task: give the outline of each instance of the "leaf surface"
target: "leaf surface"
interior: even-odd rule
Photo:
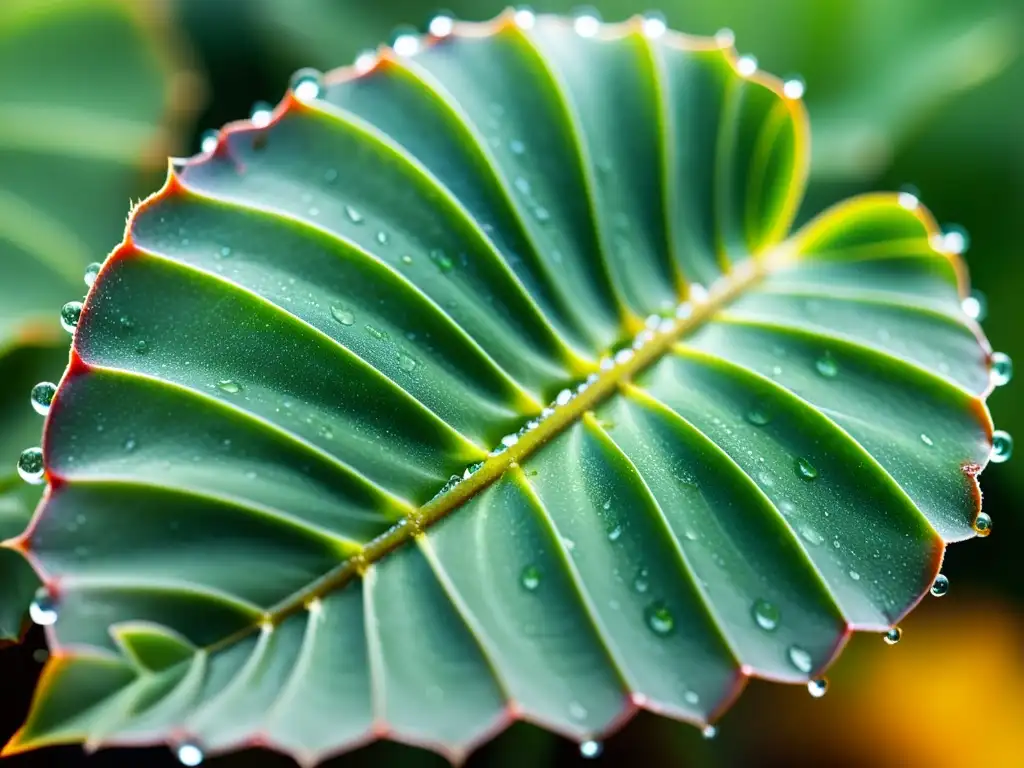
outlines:
[[[975,478],[990,454],[988,344],[959,307],[966,277],[926,212],[892,195],[868,195],[833,208],[786,240],[807,172],[806,113],[772,76],[739,74],[736,53],[711,39],[644,35],[638,21],[582,37],[565,20],[541,16],[526,30],[505,17],[489,25],[463,25],[410,58],[386,52],[369,72],[331,72],[315,101],[288,94],[268,126],[229,125],[215,150],[187,164],[132,215],[129,233],[91,290],[45,436],[49,493],[21,546],[53,590],[59,617],[49,636],[58,653],[47,669],[30,720],[7,751],[76,740],[95,745],[166,741],[215,753],[261,743],[309,763],[382,735],[458,757],[517,717],[581,740],[600,737],[641,707],[701,724],[719,717],[752,675],[793,683],[820,675],[854,629],[885,631],[910,610],[933,583],[946,543],[971,537],[981,501]]]

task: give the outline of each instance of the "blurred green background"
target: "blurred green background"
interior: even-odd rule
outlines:
[[[666,0],[659,8],[673,28],[708,35],[725,26],[734,30],[739,51],[755,55],[765,70],[805,78],[813,133],[813,175],[801,219],[857,191],[915,186],[939,221],[963,225],[971,235],[967,256],[973,284],[988,296],[987,332],[994,348],[1024,363],[1024,247],[1024,1],[1005,0]],[[953,584],[947,598],[926,600],[904,624],[904,641],[890,648],[877,636],[856,636],[832,672],[829,695],[814,701],[803,688],[754,683],[722,721],[717,739],[705,742],[693,728],[641,715],[605,743],[601,765],[1024,766],[1024,585],[1017,544],[1024,534],[1024,476],[1017,461],[987,469],[982,478],[986,511],[995,519],[993,536],[950,548],[944,569]],[[142,14],[160,18],[160,45],[173,45],[180,65],[168,88],[186,103],[205,104],[191,119],[168,122],[172,142],[185,155],[196,151],[202,131],[245,116],[255,100],[277,102],[293,70],[310,64],[324,69],[350,63],[359,51],[389,40],[400,26],[423,30],[438,7],[425,0],[176,0],[127,0]],[[584,765],[574,745],[520,724],[474,755],[471,765]],[[0,652],[10,711],[1,724],[6,738],[27,705],[31,678],[38,673],[38,636],[25,647]],[[330,765],[394,764],[408,766],[444,764],[431,754],[380,744]],[[997,426],[1024,437],[1024,404],[1019,384],[997,391],[990,403]],[[96,755],[88,765],[173,765],[163,750]],[[504,4],[490,0],[447,0],[454,16],[476,20],[491,18]],[[109,211],[112,199],[127,211],[124,185],[93,187],[81,210]],[[78,765],[80,751],[65,750],[11,760],[11,765]],[[607,22],[648,10],[627,0],[606,0],[592,4]],[[216,765],[286,765],[288,761],[249,754]],[[106,71],[110,63],[95,57],[75,62],[79,76]],[[128,192],[138,198],[154,189],[160,180],[140,173]],[[108,245],[91,256],[96,261],[117,242],[123,221],[113,218]],[[573,2],[537,2],[536,11],[571,12]]]

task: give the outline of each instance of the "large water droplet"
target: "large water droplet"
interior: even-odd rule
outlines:
[[[297,100],[305,102],[312,101],[320,97],[323,86],[323,76],[318,70],[311,68],[303,68],[296,71],[290,79],[290,87]]]
[[[809,653],[804,649],[795,645],[791,645],[788,650],[788,658],[795,668],[802,673],[806,674],[810,672],[812,668],[812,659]]]
[[[581,743],[579,749],[581,757],[588,759],[594,759],[600,756],[603,751],[603,746],[601,742],[593,740],[589,740]]]
[[[202,764],[205,758],[205,755],[199,746],[193,743],[183,743],[177,747],[176,754],[177,759],[181,764],[190,768],[194,768]]]
[[[49,626],[55,624],[58,618],[58,614],[56,605],[56,601],[53,595],[47,587],[43,586],[38,589],[29,608],[29,614],[32,621],[36,624],[42,626]]]
[[[898,627],[893,627],[886,632],[883,637],[885,643],[889,645],[895,645],[902,639],[902,630]]]
[[[338,322],[344,326],[352,326],[355,321],[355,316],[353,312],[347,309],[342,304],[333,304],[330,309],[332,317]]]
[[[242,385],[238,382],[232,379],[225,379],[217,382],[217,387],[222,391],[228,394],[238,394],[242,389]]]
[[[989,536],[992,530],[992,522],[991,517],[986,513],[980,511],[973,523],[973,529],[979,537],[985,537]]]
[[[990,458],[993,463],[1001,463],[1005,462],[1011,458],[1013,449],[1013,440],[1010,434],[1003,430],[997,430],[993,433],[992,440],[992,448]]]
[[[672,633],[675,626],[674,618],[668,607],[663,603],[659,601],[649,604],[645,610],[645,619],[648,626],[657,636],[666,636]]]
[[[824,377],[829,378],[834,378],[838,372],[838,368],[836,360],[827,352],[816,360],[815,365],[817,372]]]
[[[523,588],[529,592],[533,592],[537,590],[540,585],[541,579],[541,575],[539,569],[533,565],[528,565],[522,571],[520,577],[520,583]]]
[[[83,308],[82,302],[78,301],[70,301],[63,306],[60,312],[60,323],[64,330],[73,334],[79,322]]]
[[[91,288],[95,281],[102,267],[102,264],[98,262],[93,262],[87,266],[83,278],[86,286]]]
[[[763,599],[759,599],[753,604],[752,611],[753,617],[758,626],[766,631],[774,631],[778,626],[780,618],[780,611],[775,605],[768,601]]]
[[[947,577],[940,573],[936,577],[931,587],[930,592],[933,596],[938,597],[946,595],[949,589],[949,581]]]
[[[806,458],[800,457],[795,460],[794,465],[797,476],[804,480],[809,482],[815,480],[818,476],[818,472],[814,466]]]
[[[984,293],[978,290],[973,290],[967,297],[962,300],[961,305],[962,311],[970,318],[980,323],[987,317],[987,299]]]
[[[828,689],[828,681],[824,678],[817,678],[819,679],[810,680],[807,684],[808,691],[813,698],[820,698],[824,696]]]
[[[20,477],[27,483],[34,485],[38,485],[43,482],[44,472],[44,462],[42,449],[38,447],[33,447],[23,451],[20,456],[17,465],[17,470]]]
[[[1000,387],[1007,384],[1011,381],[1013,374],[1013,366],[1011,358],[1004,353],[998,352],[994,352],[991,357],[990,362],[991,367],[990,372],[992,384],[996,387]]]
[[[33,409],[39,414],[44,416],[48,414],[54,397],[56,393],[57,387],[54,383],[48,382],[40,382],[33,387],[30,394],[30,401]]]

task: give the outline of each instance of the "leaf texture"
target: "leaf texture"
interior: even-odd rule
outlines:
[[[946,543],[971,537],[981,501],[975,478],[991,452],[989,346],[959,306],[967,278],[924,209],[894,195],[868,195],[833,208],[786,240],[807,172],[807,115],[772,76],[747,71],[727,42],[647,33],[640,19],[590,32],[569,20],[508,14],[487,25],[462,24],[409,57],[382,50],[373,65],[331,72],[315,100],[286,95],[268,126],[229,125],[213,151],[173,170],[165,187],[133,212],[128,233],[91,290],[45,434],[48,492],[29,532],[17,542],[52,589],[60,619],[48,630],[54,649],[29,720],[7,752],[78,740],[94,746],[165,741],[215,754],[258,743],[311,763],[379,736],[426,746],[456,759],[517,717],[580,740],[601,737],[642,707],[702,725],[720,716],[752,675],[792,683],[819,676],[855,629],[884,632],[910,610],[933,583]]]

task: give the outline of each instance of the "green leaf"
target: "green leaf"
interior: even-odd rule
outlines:
[[[155,12],[142,12],[124,0],[63,0],[41,3],[30,0],[6,0],[0,10],[0,164],[5,169],[0,182],[0,257],[5,269],[0,287],[0,378],[3,382],[0,415],[0,447],[5,458],[0,477],[0,542],[21,534],[40,495],[37,489],[27,488],[14,471],[19,451],[39,444],[42,420],[29,406],[29,392],[36,382],[56,379],[67,363],[67,337],[57,321],[61,305],[84,295],[83,274],[88,262],[101,261],[123,229],[121,220],[126,198],[138,192],[142,162],[165,156],[169,148],[165,116],[181,117],[182,104],[171,103],[172,86],[183,93],[184,77],[172,60]],[[18,637],[29,597],[39,584],[19,555],[11,548],[0,553],[0,641]]]
[[[580,740],[599,738],[641,707],[700,724],[717,719],[752,676],[799,683],[821,674],[853,630],[886,631],[929,591],[947,543],[971,537],[981,501],[975,477],[990,454],[988,344],[959,307],[967,278],[928,214],[907,196],[871,195],[840,204],[785,240],[807,176],[807,114],[774,77],[741,72],[736,53],[712,39],[643,35],[640,22],[607,27],[590,39],[553,16],[522,29],[507,16],[490,25],[464,25],[409,58],[387,53],[370,71],[329,74],[317,100],[288,95],[268,126],[229,125],[215,150],[187,164],[131,216],[129,233],[91,290],[43,444],[51,490],[24,543],[52,589],[60,618],[48,631],[58,653],[47,669],[28,722],[6,751],[81,740],[93,746],[165,741],[216,754],[260,743],[309,763],[382,735],[458,757],[517,717]]]

